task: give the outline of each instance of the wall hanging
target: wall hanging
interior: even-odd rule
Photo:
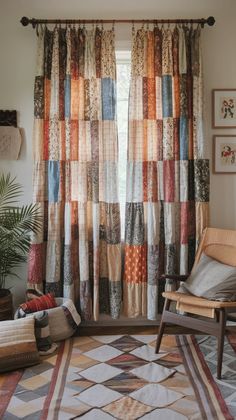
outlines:
[[[213,128],[236,128],[236,89],[214,89],[212,92],[212,122]]]
[[[236,173],[236,135],[215,135],[213,138],[213,143],[214,151],[213,149],[214,169],[213,167],[215,173],[228,173],[226,174],[232,173]]]
[[[0,110],[0,160],[16,160],[18,159],[22,142],[21,133],[19,128],[17,128],[17,114],[15,110],[14,111],[4,110]]]

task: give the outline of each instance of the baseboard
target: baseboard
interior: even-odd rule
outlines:
[[[141,327],[158,326],[160,322],[160,318],[157,320],[152,321],[145,319],[147,320],[132,320],[128,319],[124,320],[105,320],[107,319],[96,321],[82,321],[80,325],[82,327],[119,327],[123,326],[128,327],[134,327],[139,326]]]

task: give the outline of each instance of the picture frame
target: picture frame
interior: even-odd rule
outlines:
[[[236,89],[213,89],[212,94],[212,128],[236,128]]]
[[[236,174],[236,135],[226,135],[223,134],[219,135],[213,135],[213,173],[230,174]]]

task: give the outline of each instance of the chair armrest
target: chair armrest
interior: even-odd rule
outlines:
[[[175,274],[177,275],[173,274],[174,275],[170,274],[164,274],[158,279],[160,280],[164,280],[168,279],[176,281],[186,281],[189,276],[190,275],[181,275]]]

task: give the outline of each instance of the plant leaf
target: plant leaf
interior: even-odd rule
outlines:
[[[31,234],[38,234],[42,228],[42,217],[40,213],[40,209],[37,204],[31,204],[20,207],[17,205],[17,199],[22,193],[21,185],[17,183],[15,178],[11,179],[10,174],[5,175],[0,175],[0,244],[0,287],[3,287],[6,277],[10,275],[18,277],[15,271],[18,266],[27,261],[27,254],[29,250],[31,241]]]

